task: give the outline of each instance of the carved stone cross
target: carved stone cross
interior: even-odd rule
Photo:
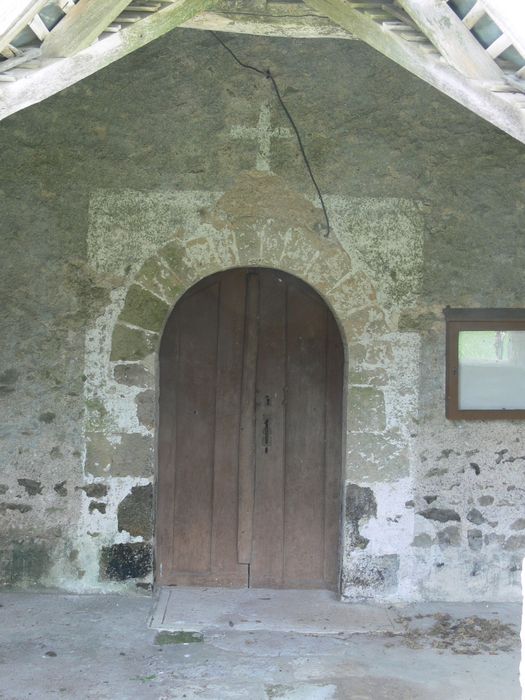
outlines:
[[[252,139],[257,141],[258,145],[258,151],[256,161],[256,170],[263,171],[270,171],[271,146],[272,138],[283,139],[292,137],[291,129],[279,127],[271,129],[271,112],[269,103],[264,103],[261,107],[258,123],[256,127],[237,126],[233,126],[230,133],[233,138],[244,139]]]

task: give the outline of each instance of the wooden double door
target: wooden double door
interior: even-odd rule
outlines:
[[[341,488],[343,352],[340,334],[331,311],[312,289],[296,278],[272,269],[248,268],[227,271],[204,279],[182,297],[169,319],[161,342],[160,363],[159,470],[158,476],[156,574],[159,585],[202,585],[298,588],[338,588]]]

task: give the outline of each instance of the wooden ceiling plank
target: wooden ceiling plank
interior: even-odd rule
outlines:
[[[510,38],[510,40],[515,49],[525,58],[525,5],[523,1],[515,0],[483,0],[483,5],[487,14],[498,27],[503,34]]]
[[[0,8],[0,51],[7,47],[43,7],[50,0],[27,0],[23,1],[9,3],[5,6]]]
[[[397,32],[392,32],[378,24],[359,11],[352,9],[345,0],[305,0],[306,5],[327,16],[369,45],[478,115],[525,144],[525,116],[524,111],[500,98],[485,87],[480,82],[466,77],[446,63],[421,49],[419,44],[403,40]]]
[[[486,50],[486,53],[493,58],[495,58],[505,51],[508,48],[513,44],[511,38],[504,34],[503,34],[489,45]]]
[[[462,23],[469,29],[470,29],[482,18],[485,13],[485,9],[482,3],[478,1],[474,5],[469,11],[462,19]]]
[[[11,58],[18,55],[21,55],[23,52],[19,49],[11,44],[6,45],[3,49],[0,49],[0,55],[4,57],[5,58]]]
[[[436,0],[398,0],[399,4],[428,38],[436,47],[448,62],[452,66],[468,77],[478,79],[494,79],[501,78],[501,71],[457,15],[446,3]]]
[[[40,57],[41,53],[41,48],[31,47],[17,56],[15,56],[4,61],[0,62],[0,72],[4,72],[10,70],[15,67],[20,66],[30,61],[34,61],[35,59]]]
[[[90,75],[168,32],[196,15],[213,7],[215,0],[176,0],[166,5],[156,13],[150,15],[121,31],[110,35],[69,58],[46,60],[41,68],[26,77],[3,87],[0,93],[0,120],[26,107],[39,102]]]
[[[47,27],[39,15],[40,14],[36,14],[33,19],[27,24],[41,42],[42,42],[49,33],[49,31]]]
[[[124,8],[130,4],[130,0],[80,0],[52,30],[43,42],[42,48],[44,57],[69,57],[90,46],[100,35],[121,13]]]

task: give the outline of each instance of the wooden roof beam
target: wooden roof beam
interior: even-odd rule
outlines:
[[[263,9],[252,3],[248,2],[242,6],[228,0],[218,0],[217,5],[209,12],[202,13],[183,25],[186,28],[275,37],[306,38],[324,38],[353,39],[352,35],[326,17],[310,11],[305,11],[305,5],[301,2],[276,2],[268,1]]]
[[[389,27],[375,21],[365,13],[353,7],[353,3],[346,0],[305,0],[306,5],[327,16],[366,43],[426,82],[480,116],[525,144],[525,111],[521,107],[517,100],[509,99],[502,93],[493,93],[484,81],[468,78],[449,65],[438,56],[426,51],[424,46],[415,41],[405,41],[400,32],[390,31]]]
[[[131,25],[124,30],[110,35],[69,58],[46,59],[39,70],[31,71],[30,75],[2,86],[0,90],[0,120],[26,107],[39,102],[103,68],[187,21],[196,15],[213,7],[215,0],[176,0],[158,11]]]
[[[0,9],[0,51],[6,48],[10,43],[34,18],[49,0],[3,0]]]
[[[80,0],[44,39],[42,46],[43,57],[66,57],[71,56],[88,47],[97,39],[104,30],[108,26],[119,16],[124,8],[130,4],[130,0]]]
[[[448,63],[469,78],[488,80],[503,80],[502,72],[454,11],[442,0],[397,0],[399,4],[446,59]]]

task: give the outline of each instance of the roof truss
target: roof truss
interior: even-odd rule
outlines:
[[[399,4],[389,3],[352,2],[348,0],[305,0],[305,4],[321,12],[365,42],[431,85],[525,144],[525,84],[518,73],[510,73],[509,78],[495,60],[513,41],[508,37],[495,48],[491,44],[486,50],[477,40],[466,22],[458,17],[444,0],[399,0]],[[516,43],[515,47],[525,58],[525,46]],[[479,15],[485,14],[488,3],[478,2],[483,12]]]
[[[386,0],[382,2],[354,2],[350,0],[305,0],[301,2],[278,2],[262,0],[88,0],[3,0],[0,16],[0,119],[54,94],[178,26],[219,31],[307,38],[360,39],[488,121],[525,143],[525,9],[513,0],[477,0],[463,16],[458,15],[445,0]],[[479,21],[489,17],[496,30],[495,38],[488,42],[481,40],[477,29]],[[520,66],[508,64],[508,51],[523,59]],[[46,12],[53,3],[58,18],[50,22]],[[32,40],[24,43],[16,40],[29,29]]]

